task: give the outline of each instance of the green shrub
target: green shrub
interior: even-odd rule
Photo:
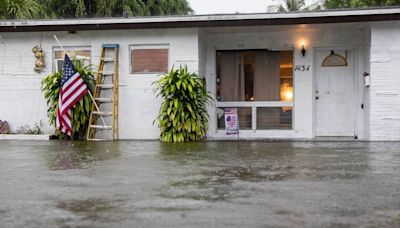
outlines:
[[[199,77],[197,74],[188,72],[186,65],[177,70],[172,69],[168,74],[162,76],[158,81],[154,82],[157,97],[161,96],[163,98],[163,102],[156,120],[161,131],[160,137],[163,142],[177,142],[200,141],[205,138],[208,128],[208,122],[209,116],[206,108],[207,104],[211,102],[212,98],[207,94],[205,80]]]
[[[50,124],[56,128],[56,135],[62,138],[66,138],[65,134],[59,131],[56,126],[56,119],[58,106],[59,94],[61,87],[61,83],[62,71],[60,71],[49,75],[42,79],[41,83],[44,96],[47,102],[48,108],[47,113],[49,120]],[[72,112],[72,122],[73,133],[72,138],[85,138],[89,120],[89,117],[91,109],[92,101],[88,93],[82,99],[73,106],[71,110]],[[95,73],[87,66],[83,66],[81,62],[73,59],[74,66],[81,76],[90,90],[92,91],[94,87],[95,81],[94,77]]]

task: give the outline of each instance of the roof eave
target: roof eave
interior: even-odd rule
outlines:
[[[303,18],[300,14],[290,17],[241,17],[234,19],[227,17],[210,17],[206,20],[199,16],[197,21],[196,16],[188,17],[180,17],[179,20],[159,20],[163,18],[157,18],[158,20],[130,20],[121,21],[114,18],[107,23],[104,19],[100,20],[80,20],[79,23],[56,23],[52,24],[38,23],[34,24],[24,23],[0,25],[0,32],[26,32],[49,31],[72,31],[95,30],[107,30],[130,29],[150,29],[173,28],[188,28],[242,26],[282,25],[309,24],[339,23],[362,22],[384,21],[395,20],[400,20],[400,14],[398,10],[383,14],[376,9],[376,13],[362,14],[353,14],[349,15],[343,14],[313,14],[304,14]],[[172,19],[173,17],[168,18]]]

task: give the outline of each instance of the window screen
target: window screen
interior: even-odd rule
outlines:
[[[222,102],[243,101],[285,101],[289,102],[293,101],[293,67],[292,60],[293,56],[292,51],[255,51],[217,51],[217,100]]]
[[[233,107],[238,108],[239,126],[240,130],[288,130],[293,129],[293,101],[294,97],[293,78],[293,51],[248,50],[231,50],[227,51],[217,51],[217,62],[216,93],[218,103],[228,102]],[[224,129],[224,115],[217,115],[218,120],[217,129]],[[253,108],[248,108],[250,103]],[[226,107],[226,104],[219,106]],[[223,113],[223,107],[220,111]]]

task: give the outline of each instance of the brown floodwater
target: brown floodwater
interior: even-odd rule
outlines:
[[[157,141],[128,141],[97,143],[53,141],[43,142],[23,141],[0,141],[0,227],[400,227],[400,143],[330,142],[213,142],[178,144],[164,144]]]

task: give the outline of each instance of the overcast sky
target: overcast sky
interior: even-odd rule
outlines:
[[[192,8],[196,14],[206,14],[229,13],[235,13],[237,12],[242,13],[267,12],[267,6],[273,4],[273,2],[278,5],[279,0],[188,0]]]

